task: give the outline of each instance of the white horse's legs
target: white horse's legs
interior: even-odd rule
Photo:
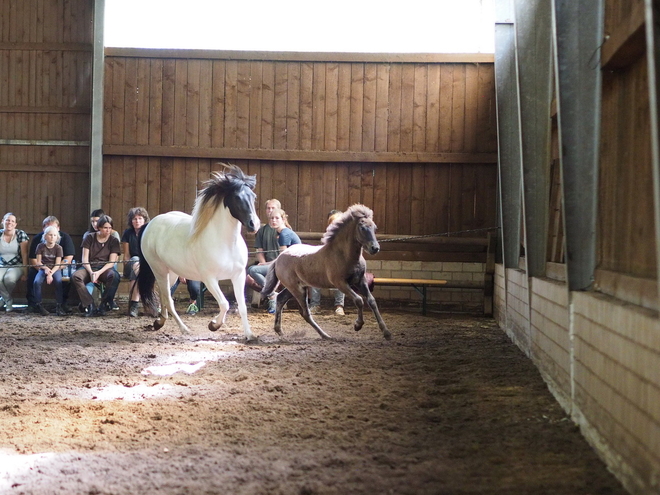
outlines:
[[[244,295],[245,289],[245,270],[242,270],[232,278],[232,284],[238,307],[239,313],[241,317],[242,324],[245,338],[249,341],[255,339],[250,327],[247,316],[247,308]]]
[[[218,304],[220,311],[209,323],[208,327],[210,331],[216,331],[225,323],[225,318],[229,308],[229,304],[226,298],[220,289],[217,280],[212,279],[210,280],[205,280],[204,283],[207,289],[211,293]]]
[[[189,334],[191,333],[188,327],[182,321],[175,309],[173,300],[170,293],[170,286],[169,273],[166,273],[165,277],[156,275],[156,279],[159,288],[161,303],[161,313],[156,321],[160,323],[158,327],[156,322],[154,324],[154,328],[159,328],[163,326],[167,317],[169,311],[179,326],[180,329],[183,334]]]

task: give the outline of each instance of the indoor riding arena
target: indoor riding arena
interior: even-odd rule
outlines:
[[[71,315],[57,316],[55,287],[43,285],[44,316],[30,311],[27,280],[18,280],[10,304],[0,314],[0,494],[48,495],[209,494],[611,495],[660,493],[660,354],[657,287],[660,232],[660,153],[657,72],[660,22],[655,2],[495,0],[494,53],[342,53],[121,48],[103,46],[104,0],[2,0],[0,8],[0,215],[11,211],[30,240],[42,231],[44,218],[54,215],[73,240],[78,265],[87,251],[80,248],[94,210],[103,209],[121,236],[130,208],[144,207],[151,217],[176,211],[192,214],[198,193],[225,162],[256,178],[254,206],[262,224],[267,223],[266,200],[278,198],[301,242],[322,248],[330,212],[361,204],[372,210],[380,249],[363,253],[370,289],[390,335],[384,334],[368,304],[364,304],[364,326],[355,331],[359,310],[349,294],[340,315],[335,311],[334,292],[324,287],[314,320],[331,338],[323,338],[301,315],[300,304],[291,299],[282,311],[282,336],[275,332],[275,318],[252,282],[239,294],[229,279],[217,282],[230,305],[223,326],[211,332],[221,307],[205,284],[192,312],[186,283],[172,295],[188,334],[170,317],[160,329],[154,314],[140,302],[138,317],[129,316],[131,280],[122,276],[115,301],[119,308],[86,318],[73,285],[67,297]],[[244,238],[250,265],[258,262],[256,237],[231,210],[241,253]],[[108,293],[105,284],[91,285],[95,304]],[[241,316],[244,301],[253,339],[246,339]],[[0,296],[9,265],[0,257]],[[121,274],[128,259],[116,261]]]

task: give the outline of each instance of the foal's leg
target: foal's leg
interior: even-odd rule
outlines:
[[[302,316],[317,332],[324,339],[332,339],[332,337],[321,329],[321,327],[316,323],[311,314],[309,310],[307,296],[307,287],[297,286],[292,293],[296,299],[301,309],[300,310]],[[279,297],[278,299],[278,308],[279,306]]]
[[[344,282],[335,286],[347,296],[351,297],[357,309],[357,315],[356,319],[354,323],[354,330],[358,331],[362,328],[364,324],[363,311],[364,302],[362,297],[351,288],[351,286]]]
[[[383,333],[384,338],[387,340],[391,340],[391,334],[386,325],[380,313],[375,299],[370,291],[364,277],[360,280],[359,290],[362,295],[367,301],[367,302],[378,322],[380,328]]]
[[[276,299],[277,303],[276,307],[274,329],[277,334],[281,337],[282,335],[281,323],[282,317],[282,313],[283,309],[286,304],[293,296],[288,289],[285,288],[279,292]]]

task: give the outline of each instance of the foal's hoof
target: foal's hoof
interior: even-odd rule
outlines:
[[[153,329],[154,331],[158,330],[164,326],[164,323],[161,323],[159,319],[158,319],[154,321],[153,325]]]

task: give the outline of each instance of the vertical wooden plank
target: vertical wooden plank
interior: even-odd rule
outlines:
[[[174,144],[175,108],[175,90],[176,68],[175,60],[167,59],[163,61],[163,69],[162,73],[163,79],[162,102],[162,127],[161,144],[164,146],[170,146]],[[167,210],[159,210],[162,211],[169,211]]]
[[[363,112],[364,98],[364,64],[354,62],[351,66],[351,95],[350,99],[351,103],[350,138],[349,147],[351,151],[362,151],[362,131],[364,111]]]
[[[273,113],[273,144],[272,148],[281,150],[286,149],[287,137],[287,104],[288,88],[287,84],[288,65],[284,62],[274,62],[274,76]]]
[[[478,112],[479,99],[478,86],[478,68],[476,64],[465,64],[465,110],[465,128],[464,151],[469,152],[477,152]]]
[[[322,174],[322,182],[323,186],[320,208],[316,208],[318,215],[315,219],[312,227],[313,231],[323,232],[327,224],[327,217],[329,212],[337,207],[337,197],[336,193],[337,185],[337,163],[325,163],[323,164],[318,164],[316,168],[318,168]]]
[[[401,111],[401,143],[400,151],[407,152],[413,151],[414,100],[414,93],[415,87],[414,83],[415,77],[415,66],[412,64],[404,64],[402,71],[402,88]]]
[[[121,184],[120,192],[121,190],[120,202],[114,212],[114,222],[115,230],[122,231],[121,228],[125,223],[124,219],[130,208],[137,206],[136,199],[137,162],[136,157],[124,157],[124,169],[122,175],[123,184]]]
[[[162,59],[150,59],[149,100],[149,121],[148,125],[149,133],[149,138],[148,143],[151,145],[160,145],[162,141],[163,111],[163,63]]]
[[[332,151],[337,150],[338,128],[338,84],[339,68],[337,63],[327,63],[325,67],[326,70],[325,75],[326,85],[325,92],[326,96],[325,101],[325,113],[324,144],[322,149]]]
[[[123,144],[124,139],[125,117],[125,106],[124,102],[125,94],[125,58],[116,58],[115,61],[113,75],[113,83],[112,88],[113,92],[112,101],[112,117],[111,144]]]
[[[389,79],[390,65],[378,64],[377,69],[376,98],[375,116],[376,120],[375,125],[375,151],[388,151],[388,146],[387,140],[388,136],[388,127],[389,87]]]
[[[249,148],[261,148],[262,124],[263,98],[263,67],[261,61],[251,61],[249,64],[249,73],[247,99],[248,97],[248,129],[247,142]]]
[[[349,163],[337,163],[336,167],[337,183],[336,192],[335,209],[345,211],[349,205],[350,207],[349,200],[348,188],[349,180]]]
[[[376,122],[376,109],[377,87],[377,66],[373,63],[368,63],[364,65],[364,82],[363,105],[362,140],[362,151],[374,151],[375,147],[376,131],[375,132]]]
[[[201,148],[212,146],[212,114],[213,82],[213,61],[209,60],[204,60],[200,62],[199,102],[199,122],[198,143]]]
[[[346,210],[348,206],[361,202],[361,190],[362,168],[360,164],[354,163],[348,163],[348,200],[346,205],[342,208],[342,212]]]
[[[338,85],[337,89],[338,93],[337,100],[337,150],[346,151],[350,149],[351,95],[351,64],[345,63],[338,64]]]
[[[465,93],[466,73],[464,65],[456,64],[453,72],[452,95],[452,116],[451,139],[451,152],[461,152],[465,150]]]
[[[374,188],[373,201],[372,208],[374,212],[374,220],[379,227],[384,226],[384,219],[386,215],[387,207],[387,180],[386,167],[382,164],[378,163],[378,164],[371,164]]]
[[[325,139],[325,121],[326,115],[325,111],[326,95],[326,63],[317,62],[313,64],[312,112],[312,126],[311,145],[313,150],[323,150]]]
[[[307,162],[300,162],[299,177],[298,200],[298,219],[297,230],[305,232],[311,231],[310,225],[311,223],[311,212],[313,207],[315,194],[314,193],[315,184],[313,183],[312,172],[314,165]]]
[[[299,113],[300,117],[299,122],[299,145],[301,150],[308,150],[312,149],[312,132],[313,110],[314,103],[313,100],[314,65],[311,63],[304,62],[300,64],[300,94]]]
[[[186,110],[185,139],[184,143],[188,146],[196,147],[199,146],[200,120],[200,89],[201,63],[199,59],[190,59],[187,64],[187,68],[186,101]]]
[[[112,57],[105,58],[104,83],[104,104],[103,132],[103,142],[112,144],[112,129],[113,107],[113,75],[115,66],[116,58]],[[41,91],[40,90],[36,105],[41,105]],[[0,73],[2,72],[2,68],[0,65]]]
[[[266,149],[273,149],[275,121],[276,117],[275,108],[275,100],[276,84],[275,75],[276,67],[274,62],[261,62],[262,71],[261,94],[262,102],[260,116],[260,130],[259,147]],[[280,115],[280,122],[286,121],[285,120],[283,111]],[[286,107],[281,105],[280,109],[281,111]]]
[[[135,183],[134,206],[141,206],[145,208],[149,211],[147,207],[148,201],[149,166],[149,158],[145,157],[137,157],[135,165]]]
[[[373,205],[374,199],[374,178],[373,169],[371,164],[362,164],[361,167],[361,203],[370,207]]]
[[[226,109],[225,105],[226,67],[225,61],[214,60],[212,63],[213,78],[212,83],[212,113],[211,138],[213,147],[223,147],[225,142],[224,138],[225,134],[225,121]]]
[[[399,228],[398,222],[399,198],[399,189],[398,185],[400,181],[400,165],[388,163],[385,170],[387,189],[387,196],[384,226],[383,233],[392,234],[403,234],[403,228]]]
[[[287,64],[287,113],[286,136],[286,149],[304,149],[301,142],[300,129],[301,105],[301,64],[298,62],[291,62]]]
[[[161,192],[160,191],[160,176],[161,178],[160,168],[161,158],[153,157],[149,157],[147,160],[148,171],[147,172],[148,179],[147,180],[147,188],[146,207],[149,213],[152,218],[157,215],[164,212],[161,208],[160,199]]]
[[[423,64],[414,64],[414,71],[413,109],[413,123],[412,146],[412,150],[422,152],[426,150],[426,139],[427,117],[426,113],[427,107],[427,92],[428,84],[427,65]]]
[[[187,105],[188,65],[188,61],[183,59],[175,59],[175,76],[174,99],[174,115],[173,144],[177,146],[182,146],[186,144],[187,132]]]
[[[124,93],[124,115],[123,144],[127,144],[132,145],[137,143],[137,129],[138,117],[137,113],[138,109],[137,100],[137,59],[133,58],[127,58],[125,62],[125,78],[123,87]]]
[[[287,203],[286,210],[289,216],[295,219],[296,223],[296,229],[297,231],[300,220],[298,195],[299,187],[299,169],[300,167],[298,163],[284,162],[285,174],[285,190],[283,198],[285,198]]]
[[[444,64],[441,66],[440,85],[440,92],[439,131],[439,152],[448,152],[452,151],[452,113],[453,91],[453,80],[454,64]]]
[[[428,189],[435,187],[431,184],[426,184],[425,168],[424,164],[417,163],[412,165],[411,169],[410,210],[410,226],[411,234],[416,235],[426,234],[426,226],[424,222],[425,198]]]
[[[476,143],[476,151],[481,152],[489,152],[497,150],[497,137],[496,120],[493,106],[494,94],[494,68],[493,64],[478,64],[478,91],[477,120],[475,133],[479,138]]]
[[[227,61],[225,73],[225,108],[224,131],[224,142],[226,147],[237,147],[237,127],[238,83],[238,61]]]
[[[241,148],[248,148],[250,144],[249,137],[249,129],[250,123],[249,119],[250,111],[250,99],[251,85],[250,81],[251,73],[250,61],[238,61],[237,97],[236,130],[236,147]]]
[[[435,152],[439,151],[440,98],[440,68],[439,64],[429,64],[428,69],[426,95],[427,93],[426,108],[426,145],[425,150],[428,152]]]
[[[160,185],[159,190],[160,202],[159,207],[159,211],[164,213],[165,212],[174,211],[173,202],[173,158],[162,158],[161,161],[160,174],[160,178],[158,181]]]

